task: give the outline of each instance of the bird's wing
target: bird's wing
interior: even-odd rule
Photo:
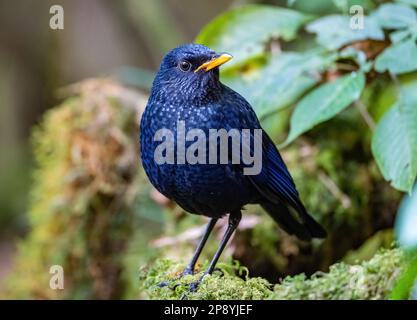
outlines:
[[[242,151],[241,158],[244,151],[256,156],[256,152],[260,153],[255,146],[262,144],[262,170],[258,175],[248,176],[252,182],[263,195],[275,203],[279,200],[296,205],[298,197],[298,193],[292,178],[274,143],[263,129],[261,128],[260,123],[253,109],[250,105],[241,95],[229,88],[225,86],[226,95],[224,111],[225,113],[224,118],[227,119],[227,130],[235,128],[242,129],[250,129],[250,143],[246,144],[242,142]],[[262,135],[258,135],[253,131],[257,129],[262,131]],[[245,167],[243,159],[241,159],[242,166]],[[231,155],[232,151],[230,148],[229,152]],[[250,148],[245,151],[244,148]]]
[[[275,145],[265,131],[262,132],[262,171],[257,175],[248,176],[251,181],[264,197],[274,203],[283,202],[290,205],[296,209],[302,204],[299,199],[299,195],[293,180],[284,162]]]
[[[286,229],[288,233],[297,235],[301,239],[308,240],[312,237],[322,238],[326,236],[326,232],[307,212],[299,197],[299,194],[292,178],[280,154],[275,145],[268,135],[261,127],[258,119],[254,111],[248,102],[240,95],[230,89],[230,97],[228,105],[226,106],[228,123],[232,128],[251,129],[258,129],[262,130],[262,134],[258,137],[252,130],[251,135],[251,143],[247,144],[242,144],[242,148],[249,148],[250,154],[256,156],[256,152],[255,143],[262,144],[262,167],[260,173],[256,175],[246,175],[249,180],[259,192],[262,198],[260,203],[273,218]],[[242,164],[245,162],[241,160],[242,166],[248,166]],[[262,139],[262,141],[255,141],[258,139]]]
[[[260,174],[247,177],[264,198],[260,203],[273,218],[288,232],[295,235],[304,240],[309,240],[311,237],[324,238],[327,234],[323,227],[319,224],[309,215],[300,199],[293,180],[285,164],[274,143],[264,131],[262,137],[262,162],[263,166]],[[287,206],[291,207],[295,210],[285,210]]]

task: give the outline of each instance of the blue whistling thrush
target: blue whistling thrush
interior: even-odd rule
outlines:
[[[173,200],[187,212],[207,216],[211,219],[192,259],[182,275],[192,274],[198,258],[209,235],[218,219],[229,213],[229,222],[227,230],[214,257],[204,275],[212,272],[226,244],[239,223],[243,206],[250,203],[259,203],[287,233],[307,241],[313,238],[325,238],[326,231],[308,214],[300,199],[293,180],[276,147],[265,131],[261,128],[258,118],[249,103],[239,94],[220,82],[219,77],[219,66],[231,59],[230,55],[217,53],[202,45],[190,44],[173,49],[164,57],[154,81],[149,99],[141,120],[140,129],[141,158],[145,172],[156,189],[168,198]],[[229,162],[216,164],[208,163],[160,163],[155,160],[155,150],[162,142],[154,137],[160,129],[169,129],[173,134],[175,153],[179,147],[177,135],[177,124],[182,120],[186,130],[197,128],[208,134],[210,129],[240,130],[247,129],[262,129],[261,138],[262,167],[258,175],[247,175],[243,173],[244,163],[240,164]],[[196,291],[199,281],[189,288]]]

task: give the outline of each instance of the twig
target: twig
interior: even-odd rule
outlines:
[[[337,63],[336,64],[337,70],[348,71],[356,71],[358,70],[358,66],[357,68],[356,66],[345,63],[339,63],[341,62]]]
[[[401,93],[401,84],[399,80],[396,75],[390,72],[389,74],[394,83],[396,92],[399,97]]]
[[[195,240],[201,237],[204,233],[206,228],[205,225],[196,226],[176,236],[172,237],[167,236],[165,237],[161,237],[152,241],[151,244],[152,246],[157,248],[162,247],[172,246],[191,241]],[[259,223],[259,217],[254,215],[249,215],[242,218],[241,222],[238,228],[239,230],[252,229],[255,225]],[[221,228],[227,226],[227,219],[223,219],[225,220],[220,220],[216,228]]]
[[[342,205],[345,209],[351,207],[351,201],[349,197],[341,191],[334,181],[327,175],[323,172],[319,171],[318,175],[320,180],[324,185],[332,194],[332,195],[340,201]]]
[[[358,100],[354,102],[355,105],[359,111],[362,117],[371,130],[374,131],[376,126],[375,122],[369,113],[366,107],[361,100]]]

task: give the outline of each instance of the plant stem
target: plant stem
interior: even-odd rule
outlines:
[[[355,103],[355,105],[358,109],[362,117],[371,130],[372,131],[374,131],[376,126],[375,122],[369,113],[366,107],[361,100],[357,100]]]

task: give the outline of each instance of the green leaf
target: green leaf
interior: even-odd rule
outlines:
[[[348,10],[349,9],[349,5],[348,0],[332,0],[333,4],[343,13],[346,13]]]
[[[417,0],[396,0],[396,2],[401,2],[399,3],[407,4],[411,6],[417,7]]]
[[[411,35],[409,28],[404,30],[399,30],[392,32],[389,35],[389,39],[390,37],[391,42],[395,43],[403,41]]]
[[[337,55],[332,55],[322,56],[317,53],[283,53],[281,54],[273,55],[267,60],[265,64],[255,63],[249,64],[246,69],[241,70],[233,69],[222,73],[222,81],[227,85],[244,96],[254,108],[258,116],[261,118],[270,113],[287,107],[292,104],[304,93],[315,85],[320,79],[320,72],[332,63]]]
[[[233,55],[234,59],[224,66],[227,68],[241,64],[250,58],[256,57],[264,53],[267,42],[271,39],[281,38],[286,41],[294,39],[299,28],[312,19],[312,16],[288,9],[278,7],[263,5],[249,5],[233,9],[217,17],[205,26],[194,42],[206,45],[217,51],[225,51]]]
[[[356,41],[368,39],[379,40],[384,40],[384,33],[372,17],[364,17],[364,29],[352,29],[350,25],[350,17],[341,15],[331,15],[319,19],[309,24],[306,29],[310,32],[317,34],[317,42],[327,48],[333,50],[342,47],[342,46]]]
[[[378,23],[382,28],[393,29],[397,29],[411,27],[416,25],[417,21],[417,14],[413,9],[406,5],[400,4],[388,3],[382,5],[377,9],[373,15]]]
[[[290,125],[290,132],[284,144],[285,146],[303,133],[314,127],[316,125],[333,117],[347,107],[353,102],[359,98],[364,87],[365,83],[365,75],[361,72],[358,73],[354,72],[337,79],[332,82],[326,83],[304,97],[297,105],[291,118]]]
[[[412,299],[416,299],[415,297],[415,293],[412,292],[416,284],[417,274],[417,254],[414,253],[408,258],[409,262],[406,264],[402,273],[396,282],[390,295],[390,299],[397,300],[406,300],[410,299],[410,294]]]
[[[399,100],[390,110],[388,110],[377,125],[372,141],[372,151],[379,167],[385,179],[391,181],[391,185],[395,188],[406,192],[411,190],[417,175],[417,98],[404,90]]]
[[[417,47],[415,42],[412,38],[402,42],[395,43],[389,47],[384,50],[377,58],[375,62],[375,69],[379,72],[383,72],[388,71],[395,74],[400,74],[409,72],[417,70]]]
[[[285,132],[286,132],[290,117],[292,111],[288,109],[282,109],[267,116],[262,118],[261,121],[262,128],[266,131],[273,141],[276,141],[278,137],[279,137]]]
[[[406,195],[402,201],[396,218],[395,225],[395,231],[398,242],[402,247],[409,249],[417,249],[417,183],[413,190],[412,195]]]
[[[359,5],[367,12],[374,9],[375,5],[374,0],[309,0],[311,1],[303,0],[298,0],[293,4],[293,8],[302,12],[307,12],[313,14],[322,16],[333,13],[338,12],[338,11],[345,14],[349,12],[349,8],[354,5]],[[279,2],[278,0],[274,2]]]
[[[369,72],[372,68],[372,64],[371,61],[367,61],[366,55],[364,52],[353,47],[347,47],[339,52],[339,59],[351,59],[357,63],[359,67],[359,70],[365,72],[365,73]]]

